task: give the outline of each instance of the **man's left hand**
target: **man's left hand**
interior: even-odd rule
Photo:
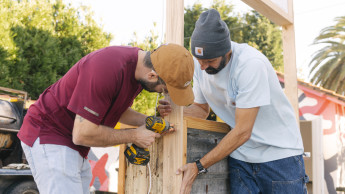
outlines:
[[[192,186],[192,185],[198,174],[198,169],[196,165],[196,163],[189,163],[179,168],[176,173],[178,175],[182,173],[183,175],[182,183],[180,191],[180,194],[188,194],[191,192]]]

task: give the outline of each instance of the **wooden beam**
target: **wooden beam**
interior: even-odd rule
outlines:
[[[225,123],[218,122],[214,121],[207,120],[193,117],[184,117],[187,123],[187,127],[190,128],[198,129],[203,130],[217,132],[223,133],[227,133],[230,131],[230,127]]]
[[[125,189],[126,171],[126,160],[124,154],[123,154],[126,148],[126,146],[125,144],[121,144],[120,146],[119,153],[119,162],[118,179],[118,194],[125,194]]]
[[[311,121],[303,121],[305,120],[300,121],[301,135],[303,140],[304,150],[305,153],[310,153],[310,157],[304,157],[305,167],[306,173],[309,177],[312,184],[311,188],[308,187],[308,191],[311,189],[311,193],[320,194],[324,193],[325,188],[323,183],[324,181],[324,169],[323,146],[323,138],[322,121],[320,116],[316,119]]]
[[[285,78],[284,76],[285,84],[285,93],[287,96],[294,109],[297,121],[299,123],[298,99],[297,90],[297,72],[296,63],[295,42],[294,19],[293,3],[292,0],[286,0],[287,4],[288,13],[281,8],[270,0],[241,0],[251,7],[262,14],[275,23],[282,26],[284,59],[284,70]]]
[[[152,182],[151,180],[151,194],[158,193],[163,193],[163,156],[162,158],[163,150],[163,141],[161,137],[160,139],[156,140],[154,144],[149,148],[150,152],[150,157],[151,157],[150,161],[151,175]],[[147,176],[147,180],[148,179],[151,177]]]
[[[128,162],[125,163],[127,164],[126,167],[127,167],[126,174],[125,189],[125,193],[128,194],[146,194],[148,191],[149,184],[148,173],[147,167],[145,166],[131,164]]]
[[[287,14],[285,11],[270,0],[241,0],[245,3],[260,13],[265,16],[273,22],[281,26],[287,25],[293,23],[293,12],[291,12],[292,8]],[[289,10],[290,9],[290,5],[288,5]],[[291,1],[292,3],[292,0],[288,0],[286,1]]]
[[[176,132],[172,134],[167,135],[163,137],[163,194],[179,193],[182,181],[182,176],[177,176],[175,172],[180,167],[186,162],[184,150],[186,149],[186,132],[183,120],[183,107],[175,105],[171,100],[169,96],[165,98],[170,101],[172,106],[172,111],[170,115],[166,118],[170,123],[175,124]],[[166,0],[166,43],[173,43],[183,45],[184,41],[184,0]]]
[[[285,93],[290,102],[294,109],[297,121],[298,124],[299,122],[299,117],[298,98],[298,94],[297,89],[298,91],[297,80],[296,55],[295,48],[295,37],[294,26],[292,23],[291,25],[287,25],[282,27],[283,29],[283,45],[284,71],[284,75]]]
[[[166,42],[169,43],[174,43],[179,44],[183,46],[184,42],[184,1],[182,0],[166,0]]]
[[[170,123],[175,124],[176,132],[167,135],[163,137],[163,194],[179,193],[180,188],[182,181],[182,176],[176,176],[176,170],[183,165],[185,161],[184,156],[184,150],[187,145],[184,140],[186,135],[184,131],[183,120],[183,107],[176,105],[170,100],[172,107],[172,111],[170,115],[166,118]],[[170,99],[170,97],[166,97],[166,99]]]

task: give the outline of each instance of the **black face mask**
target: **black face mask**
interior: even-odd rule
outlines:
[[[206,73],[211,74],[211,75],[216,74],[224,68],[226,64],[226,55],[222,56],[222,59],[220,63],[218,68],[209,67],[205,69]]]

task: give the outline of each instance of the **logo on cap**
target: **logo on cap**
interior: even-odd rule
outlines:
[[[203,48],[201,47],[195,47],[195,54],[201,56],[203,56]]]
[[[184,85],[184,87],[186,87],[191,84],[191,81],[187,81]]]

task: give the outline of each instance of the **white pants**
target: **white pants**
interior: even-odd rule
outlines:
[[[31,147],[22,142],[21,144],[35,181],[39,190],[40,194],[90,194],[89,187],[92,178],[91,166],[88,160],[82,157],[79,152],[66,146],[50,144],[40,144],[39,137]]]

